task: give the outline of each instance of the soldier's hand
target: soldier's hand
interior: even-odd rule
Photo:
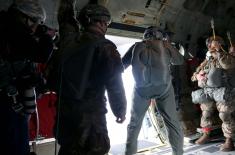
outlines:
[[[125,121],[126,117],[124,116],[120,117],[117,117],[116,120],[117,123],[123,123]]]

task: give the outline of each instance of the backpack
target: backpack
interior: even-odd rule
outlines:
[[[162,44],[156,45],[146,42],[139,42],[134,45],[134,47],[132,51],[132,57],[131,61],[132,65],[132,70],[134,78],[136,83],[135,86],[138,88],[164,85],[164,84],[168,85],[171,76],[170,75],[167,59],[166,51]]]
[[[207,76],[207,80],[206,85],[209,87],[220,87],[225,86],[223,83],[224,69],[220,68],[212,67],[212,69],[211,67]]]

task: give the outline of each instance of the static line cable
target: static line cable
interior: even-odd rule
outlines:
[[[229,41],[231,48],[233,45],[232,44],[231,35],[229,31],[227,31],[227,37]]]
[[[55,155],[57,155],[57,139],[59,131],[60,116],[60,110],[61,100],[62,86],[62,76],[63,70],[63,66],[62,64],[60,73],[59,78],[60,78],[59,83],[59,91],[58,98],[57,113],[56,126],[55,141]]]
[[[215,41],[215,30],[214,19],[212,17],[211,22],[211,26],[213,34],[213,37]]]

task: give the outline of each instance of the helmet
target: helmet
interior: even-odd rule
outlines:
[[[78,19],[81,25],[85,27],[86,26],[87,26],[92,23],[96,21],[104,21],[110,23],[111,19],[111,17],[110,13],[107,8],[106,8],[103,6],[95,4],[89,4],[87,5],[83,8],[81,10],[78,16]]]
[[[143,36],[143,40],[162,40],[163,38],[163,34],[161,30],[154,26],[151,26],[147,28],[146,29],[144,32]]]
[[[35,23],[38,22],[45,22],[46,17],[46,13],[44,9],[39,3],[37,0],[15,0],[15,1],[12,6],[13,8],[18,10],[32,19]]]
[[[224,41],[222,37],[218,36],[214,36],[216,37],[212,36],[208,38],[207,37],[206,42],[207,47],[209,43],[210,44],[214,39],[214,41],[218,41],[221,45],[224,45]]]

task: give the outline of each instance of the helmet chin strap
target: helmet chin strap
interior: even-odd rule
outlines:
[[[89,28],[92,29],[98,32],[103,35],[105,35],[105,34],[107,30],[107,26],[103,25],[105,24],[101,22],[97,22],[95,23]]]
[[[97,27],[100,29],[101,29],[102,33],[102,34],[106,35],[105,34],[107,30],[107,25],[104,23],[102,22],[101,21],[99,25],[101,25]]]

